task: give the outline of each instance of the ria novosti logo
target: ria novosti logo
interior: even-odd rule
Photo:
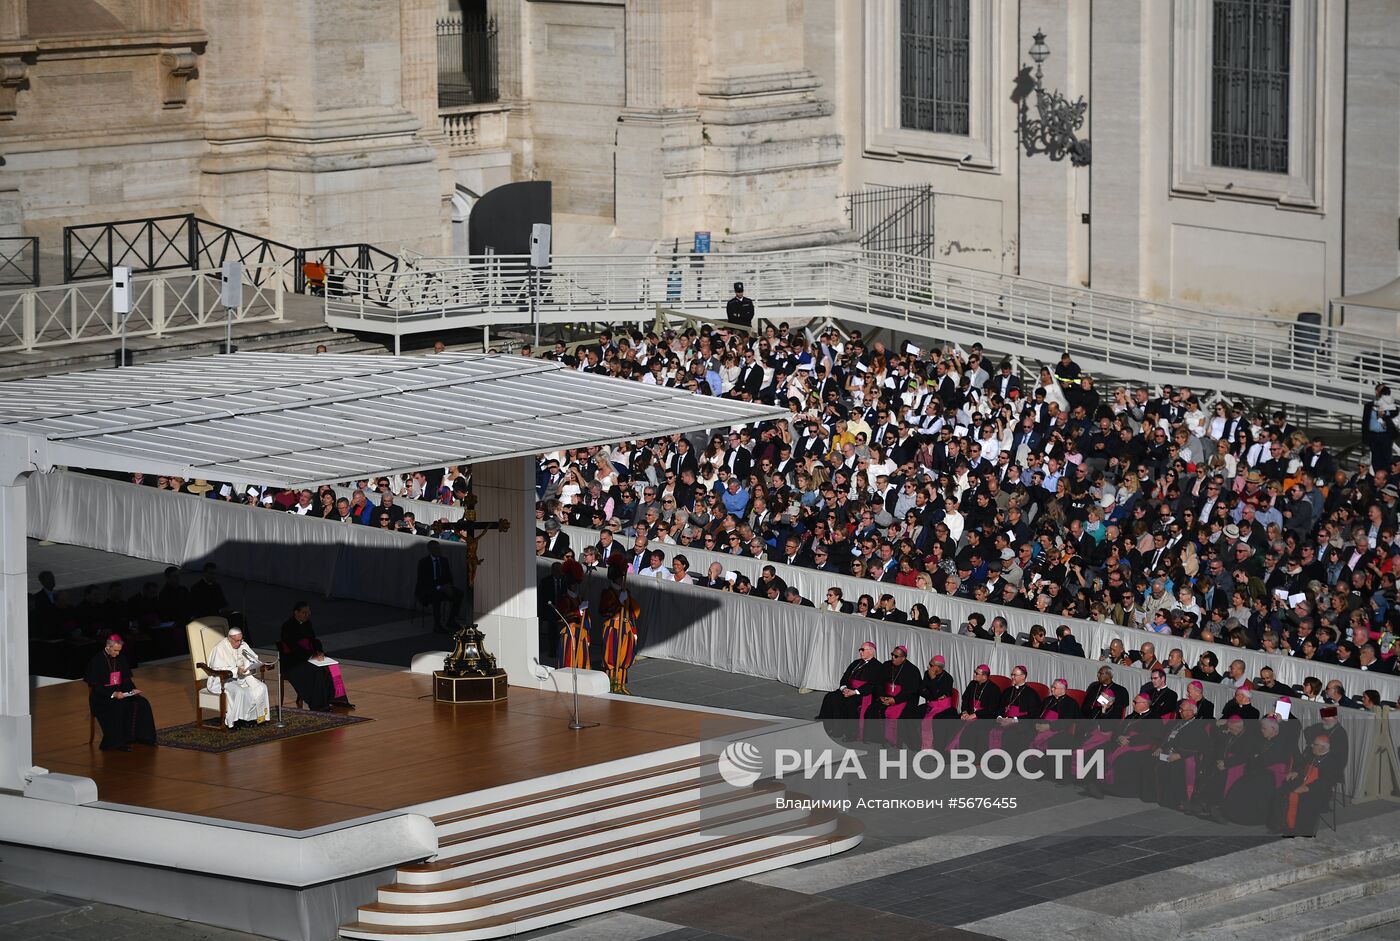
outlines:
[[[1105,755],[1101,750],[1088,755],[1073,749],[1029,749],[1015,754],[996,748],[981,754],[970,750],[952,749],[946,756],[935,750],[881,751],[872,770],[860,760],[865,753],[854,750],[777,748],[774,752],[776,780],[787,778],[841,780],[936,780],[944,778],[957,781],[981,778],[998,782],[1012,776],[1029,781],[1050,777],[1057,780],[1102,780],[1105,776]],[[759,748],[749,741],[735,741],[726,746],[718,758],[718,770],[726,783],[739,788],[751,787],[761,777],[764,761]]]
[[[746,788],[752,786],[760,778],[763,766],[762,756],[757,746],[748,741],[735,741],[726,746],[718,758],[718,770],[725,782],[737,788]]]

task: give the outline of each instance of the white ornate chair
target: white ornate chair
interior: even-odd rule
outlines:
[[[208,691],[206,684],[208,677],[218,675],[226,682],[232,678],[230,671],[215,671],[207,666],[208,659],[215,646],[225,638],[228,630],[227,620],[220,617],[210,616],[188,623],[186,627],[192,673],[196,694],[195,709],[197,725],[203,727],[203,709],[215,710],[221,726],[227,707],[226,695],[222,692],[216,694]]]

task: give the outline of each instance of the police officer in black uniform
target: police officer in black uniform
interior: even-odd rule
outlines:
[[[735,296],[729,300],[726,307],[727,319],[730,324],[751,328],[754,317],[754,305],[751,299],[744,296],[744,286],[742,282],[734,282],[734,288]]]

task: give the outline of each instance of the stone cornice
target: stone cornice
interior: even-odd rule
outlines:
[[[202,30],[174,30],[164,31],[115,34],[73,34],[36,38],[30,37],[0,41],[0,56],[37,57],[55,55],[67,57],[97,57],[146,53],[155,54],[172,47],[197,47],[196,51],[201,51],[208,41],[208,34]]]

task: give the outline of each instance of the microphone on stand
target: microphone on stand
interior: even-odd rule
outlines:
[[[568,728],[575,731],[587,728],[597,727],[601,724],[597,722],[584,723],[580,721],[580,716],[578,700],[578,671],[574,668],[573,678],[572,715]],[[553,682],[557,693],[562,694],[558,687],[555,670],[543,666],[536,657],[534,662],[547,670],[550,678]],[[549,606],[560,618],[563,623],[567,625],[568,621],[553,602],[548,602]]]

